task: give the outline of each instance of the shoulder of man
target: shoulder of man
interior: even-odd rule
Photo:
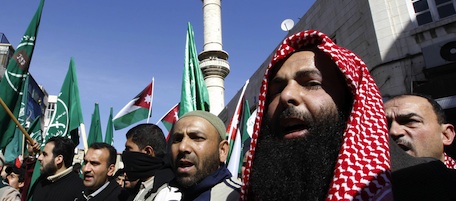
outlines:
[[[126,198],[124,192],[118,183],[113,180],[111,180],[107,187],[101,191],[101,192],[91,199],[89,200],[92,201],[96,201],[101,200],[99,201],[110,200],[110,201],[121,200],[122,198]]]
[[[145,200],[146,201],[162,201],[177,200],[181,200],[182,194],[177,187],[170,186],[169,183],[164,183],[154,192],[149,195],[146,195]]]
[[[392,188],[395,200],[456,200],[456,191],[454,190],[456,185],[456,170],[447,168],[444,163],[438,160],[437,160],[417,165],[399,170],[392,173]]]
[[[0,200],[3,201],[20,201],[21,199],[19,191],[10,186],[6,185],[0,188]]]
[[[211,190],[211,200],[238,200],[240,195],[240,189],[242,185],[242,183],[239,178],[232,177],[228,178],[214,186]]]

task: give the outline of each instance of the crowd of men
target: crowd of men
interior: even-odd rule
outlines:
[[[33,170],[33,162],[26,162],[24,167],[2,163],[6,178],[0,187],[0,200],[36,200],[41,201],[64,200],[276,200],[456,200],[456,163],[445,151],[445,147],[452,145],[455,135],[454,126],[447,121],[443,110],[437,102],[426,95],[408,94],[391,97],[384,104],[379,91],[364,62],[351,51],[337,45],[323,33],[313,30],[308,30],[290,36],[280,45],[266,70],[260,91],[257,116],[251,141],[250,150],[246,151],[241,176],[231,174],[225,165],[229,150],[225,125],[219,117],[204,111],[193,111],[183,115],[173,126],[170,138],[167,143],[160,127],[153,124],[138,124],[126,133],[125,149],[122,153],[123,169],[115,170],[117,149],[105,143],[92,143],[88,149],[80,170],[72,165],[74,145],[71,140],[63,137],[54,137],[48,140],[38,158],[41,175],[30,187],[29,179]]]

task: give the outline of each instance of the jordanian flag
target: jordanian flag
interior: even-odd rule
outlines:
[[[165,139],[168,140],[169,136],[169,132],[170,132],[173,125],[178,119],[179,108],[179,104],[177,104],[171,108],[160,120],[164,126],[165,126],[168,131],[168,134],[165,134]]]
[[[147,118],[150,114],[149,111],[151,107],[153,96],[153,81],[147,87],[117,113],[113,120],[115,130],[122,129],[142,120]]]

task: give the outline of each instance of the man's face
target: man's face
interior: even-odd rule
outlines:
[[[221,147],[226,144],[226,140],[220,142],[220,136],[215,128],[206,120],[200,117],[194,116],[186,116],[188,117],[181,118],[174,126],[171,149],[172,153],[173,165],[174,170],[177,176],[177,179],[181,187],[187,188],[192,186],[199,182],[210,174],[218,169],[221,162],[225,161],[226,157],[225,151]]]
[[[302,51],[292,54],[283,64],[275,74],[272,73],[267,96],[268,98],[267,112],[266,116],[272,123],[270,126],[271,132],[275,134],[277,138],[281,138],[288,139],[302,137],[308,135],[311,124],[324,114],[333,114],[336,119],[339,108],[344,107],[347,101],[347,91],[345,82],[340,72],[335,64],[329,57],[320,51],[315,51]]]
[[[39,155],[38,160],[39,160],[41,165],[40,170],[41,174],[47,175],[50,176],[55,174],[57,170],[57,166],[55,161],[57,156],[54,156],[52,152],[55,146],[53,142],[51,142],[46,144],[41,154]],[[58,156],[61,157],[63,156]]]
[[[439,123],[436,115],[430,103],[424,98],[416,96],[402,96],[386,102],[385,107],[386,114],[389,126],[389,134],[398,145],[408,154],[417,157],[434,157],[443,160],[444,145],[445,137],[443,133],[445,129],[443,124]]]
[[[9,185],[14,188],[18,190],[23,187],[24,183],[25,182],[19,182],[19,175],[13,172],[11,172],[11,173],[7,175],[7,180]]]
[[[89,148],[84,158],[84,164],[82,168],[84,178],[83,182],[86,187],[90,190],[94,191],[96,190],[107,182],[109,176],[112,176],[115,170],[114,164],[108,165],[109,155],[109,150],[104,148],[98,149]]]
[[[117,176],[116,181],[123,189],[125,182],[125,174],[120,174],[122,175]]]
[[[138,145],[132,141],[132,138],[128,138],[125,144],[125,151],[137,152],[141,152],[146,153],[145,151],[140,149]]]

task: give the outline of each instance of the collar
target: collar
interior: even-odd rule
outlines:
[[[140,189],[143,190],[141,189],[146,189],[153,186],[154,182],[154,176],[151,177],[147,180],[141,183]]]
[[[90,200],[92,198],[96,196],[102,191],[109,185],[110,181],[107,182],[102,186],[94,192],[89,195],[86,195],[84,190],[83,193],[82,193],[84,197],[86,200]]]
[[[47,177],[47,181],[48,180],[52,182],[54,182],[67,175],[71,172],[73,171],[73,167],[72,166],[63,171],[57,174],[52,175]]]

